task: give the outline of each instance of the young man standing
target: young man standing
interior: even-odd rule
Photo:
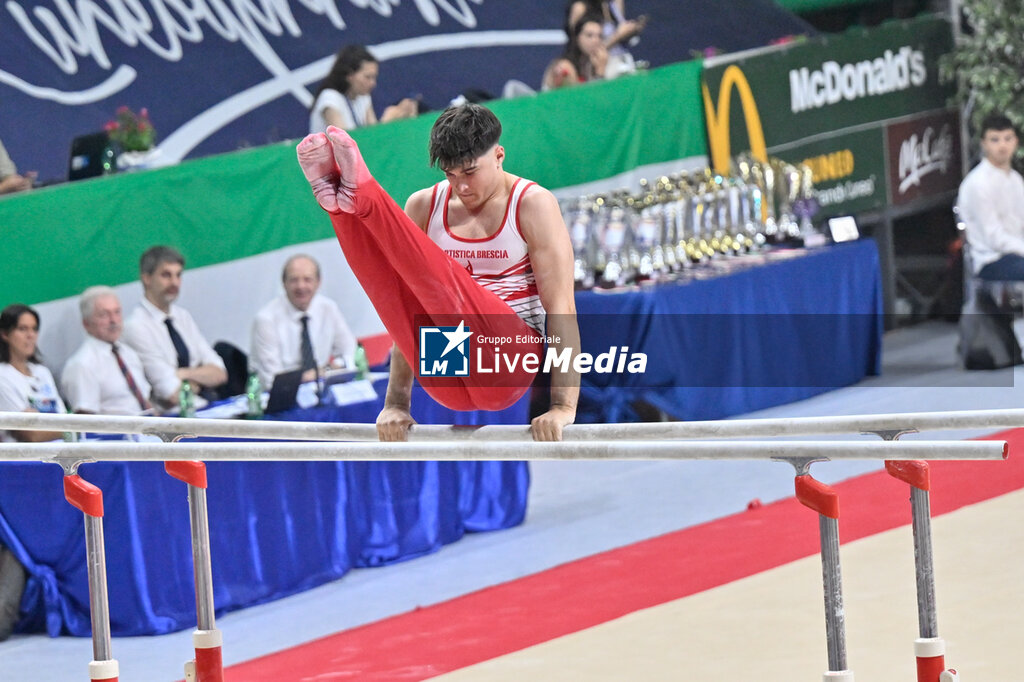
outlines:
[[[501,124],[488,109],[474,104],[451,107],[440,115],[431,132],[430,159],[446,173],[445,181],[411,195],[404,214],[371,177],[353,140],[336,127],[307,137],[298,146],[298,159],[321,207],[329,213],[346,257],[396,343],[385,407],[377,421],[381,440],[403,440],[414,421],[408,412],[414,371],[407,359],[417,357],[418,341],[417,320],[472,319],[471,327],[479,338],[511,340],[507,345],[496,341],[496,354],[542,354],[545,335],[555,353],[579,351],[572,276],[572,249],[556,199],[549,191],[503,170],[505,151],[499,143]],[[421,376],[421,382],[432,397],[455,409],[500,409],[513,403],[529,389],[530,371],[508,376],[477,376],[462,380],[431,380]],[[560,440],[563,427],[574,422],[579,388],[578,374],[572,371],[553,372],[550,410],[532,420],[531,429],[536,440]]]

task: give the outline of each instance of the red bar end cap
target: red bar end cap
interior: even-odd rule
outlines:
[[[839,506],[838,495],[833,488],[805,474],[796,476],[795,481],[796,497],[802,504],[824,516],[835,519],[839,519]]]
[[[887,460],[885,464],[886,471],[892,476],[912,486],[924,491],[930,491],[930,470],[927,462],[920,460],[897,461]]]
[[[98,517],[103,517],[103,505],[102,492],[99,488],[76,475],[66,475],[64,479],[64,489],[65,497],[70,504],[89,516]]]
[[[203,489],[207,488],[207,481],[206,468],[204,462],[194,461],[167,461],[165,464],[165,470],[169,475],[190,485]]]

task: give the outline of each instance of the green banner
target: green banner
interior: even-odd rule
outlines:
[[[793,12],[800,13],[805,13],[821,11],[845,7],[857,6],[875,3],[878,0],[775,0],[777,4]]]
[[[706,62],[702,87],[712,163],[720,172],[728,171],[729,157],[750,149],[756,157],[775,156],[792,163],[805,162],[811,167],[825,216],[877,208],[887,203],[887,176],[884,129],[888,124],[944,108],[952,90],[938,81],[938,57],[952,48],[950,25],[940,17],[928,16],[911,21],[891,22],[872,29],[854,29],[842,35],[822,37],[733,59],[727,57]]]
[[[152,244],[172,244],[185,254],[189,267],[212,265],[334,235],[329,221],[315,203],[296,163],[295,141],[187,162],[169,168],[97,178],[0,198],[0,227],[7,257],[0,275],[1,306],[14,301],[37,303],[74,295],[93,284],[116,285],[136,280],[139,254]],[[488,104],[503,122],[507,169],[552,189],[608,178],[641,165],[707,155],[705,136],[700,110],[700,61],[674,65],[612,81]],[[372,172],[401,206],[413,191],[443,179],[441,172],[428,167],[426,142],[436,114],[357,130],[354,135]],[[224,282],[226,290],[238,283]]]

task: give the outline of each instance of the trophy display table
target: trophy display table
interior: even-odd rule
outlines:
[[[802,399],[856,382],[881,371],[882,290],[877,249],[871,239],[819,248],[745,257],[694,269],[694,277],[630,290],[577,292],[576,300],[584,351],[596,354],[616,344],[648,355],[647,369],[643,375],[616,376],[584,374],[577,422],[640,421],[652,408],[680,420],[718,419]]]
[[[342,577],[350,568],[382,565],[430,553],[470,532],[503,529],[519,524],[525,515],[530,472],[525,462],[212,462],[207,465],[214,601],[218,614],[290,595]],[[80,475],[104,491],[104,517],[111,625],[114,636],[160,634],[196,626],[196,619],[188,504],[185,485],[167,475],[159,462],[111,462],[82,465]],[[22,602],[23,614],[18,630],[87,636],[90,632],[87,572],[81,513],[63,500],[61,467],[42,463],[0,463],[0,543],[9,546],[30,574]],[[502,412],[452,412],[429,399],[417,385],[413,400],[413,415],[420,423],[465,424],[527,424],[528,397]],[[375,383],[379,399],[343,406],[299,409],[275,417],[293,420],[349,422],[373,422],[383,403],[383,382]]]

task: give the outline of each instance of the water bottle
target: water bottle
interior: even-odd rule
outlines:
[[[62,437],[64,442],[77,442],[83,439],[84,434],[79,433],[77,432],[67,431],[62,433]],[[66,414],[73,414],[72,410],[66,408]]]
[[[262,396],[262,386],[257,372],[251,372],[248,377],[245,390],[247,401],[247,407],[246,418],[251,419],[259,419],[263,417]]]
[[[181,383],[179,391],[179,416],[189,418],[195,417],[195,411],[194,396],[190,382],[184,379]]]
[[[369,372],[369,365],[365,349],[361,343],[356,346],[354,361],[357,371],[357,379],[362,379],[366,378]]]

